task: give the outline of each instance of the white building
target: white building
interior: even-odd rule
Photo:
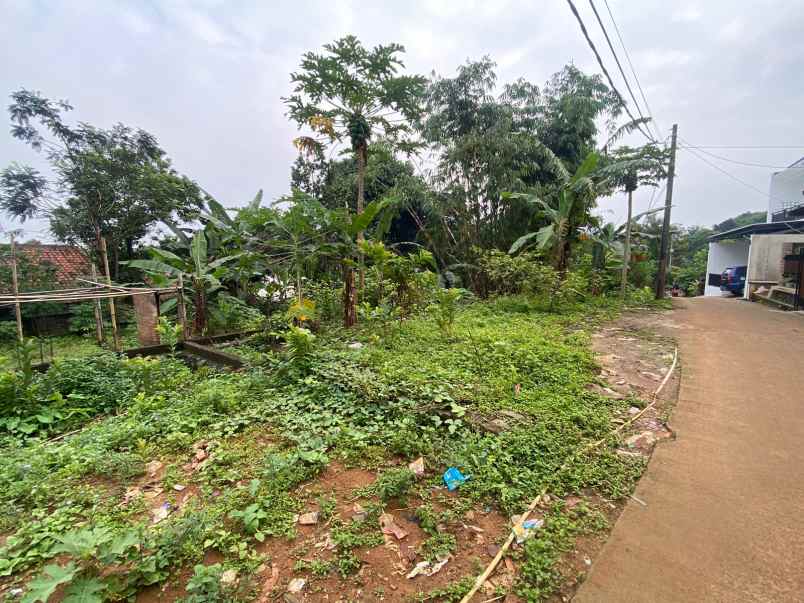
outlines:
[[[784,308],[804,309],[804,218],[804,157],[784,170],[774,173],[771,177],[767,218],[767,222],[738,228],[710,237],[706,280],[704,294],[708,296],[732,295],[720,289],[721,275],[727,268],[746,267],[743,297],[750,300],[759,298],[776,303]]]

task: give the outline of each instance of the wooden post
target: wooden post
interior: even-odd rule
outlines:
[[[116,312],[114,298],[110,296],[109,303],[111,324],[113,336],[113,347],[114,351],[119,352],[121,348],[116,316]],[[107,285],[110,287],[109,292],[111,292],[111,281],[106,242],[104,237],[99,237],[99,249],[105,272]]]
[[[94,311],[96,327],[96,335],[97,343],[101,346],[104,342],[102,307],[99,299],[95,299],[93,303],[94,305]],[[91,277],[93,282],[97,282],[97,272],[94,263],[91,266]]]
[[[675,123],[672,128],[671,147],[671,152],[669,161],[666,192],[665,208],[662,229],[661,241],[655,292],[655,299],[663,299],[665,296],[665,291],[668,268],[668,261],[670,242],[671,213],[677,142],[677,131],[678,127]]]
[[[17,326],[18,338],[21,343],[23,340],[23,328],[22,324],[20,303],[18,298],[19,294],[16,256],[15,237],[11,232],[10,237],[11,262],[12,274],[12,290],[14,295],[17,299],[15,301],[15,313]]]
[[[181,327],[181,339],[185,341],[189,336],[187,324],[186,309],[184,300],[183,285],[183,277],[181,273],[178,275],[177,292],[177,307],[178,321]]]

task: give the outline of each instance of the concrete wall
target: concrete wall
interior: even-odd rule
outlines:
[[[793,253],[793,245],[797,243],[804,244],[804,234],[796,234],[786,235],[777,234],[773,235],[752,235],[747,280],[752,281],[782,281],[783,259],[785,255]]]
[[[718,286],[709,286],[709,274],[721,274],[726,268],[734,266],[747,265],[748,261],[750,241],[746,239],[740,239],[738,240],[729,240],[709,243],[709,250],[707,264],[706,284],[704,290],[704,296],[713,296],[730,295],[722,291]]]
[[[773,213],[782,210],[784,203],[795,204],[804,203],[804,159],[797,162],[790,167],[774,174],[771,177],[769,195],[770,193],[767,221],[771,221]]]

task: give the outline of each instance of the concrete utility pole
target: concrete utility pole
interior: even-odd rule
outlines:
[[[665,209],[662,230],[660,253],[656,283],[655,295],[656,299],[661,299],[665,296],[670,240],[671,211],[677,140],[677,131],[678,127],[675,123],[672,128],[671,147],[671,152],[669,161],[666,192]]]

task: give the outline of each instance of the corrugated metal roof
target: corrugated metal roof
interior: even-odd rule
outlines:
[[[741,227],[711,236],[707,239],[711,242],[730,239],[736,239],[741,238],[755,234],[804,234],[804,219],[800,220],[794,220],[753,224]]]

